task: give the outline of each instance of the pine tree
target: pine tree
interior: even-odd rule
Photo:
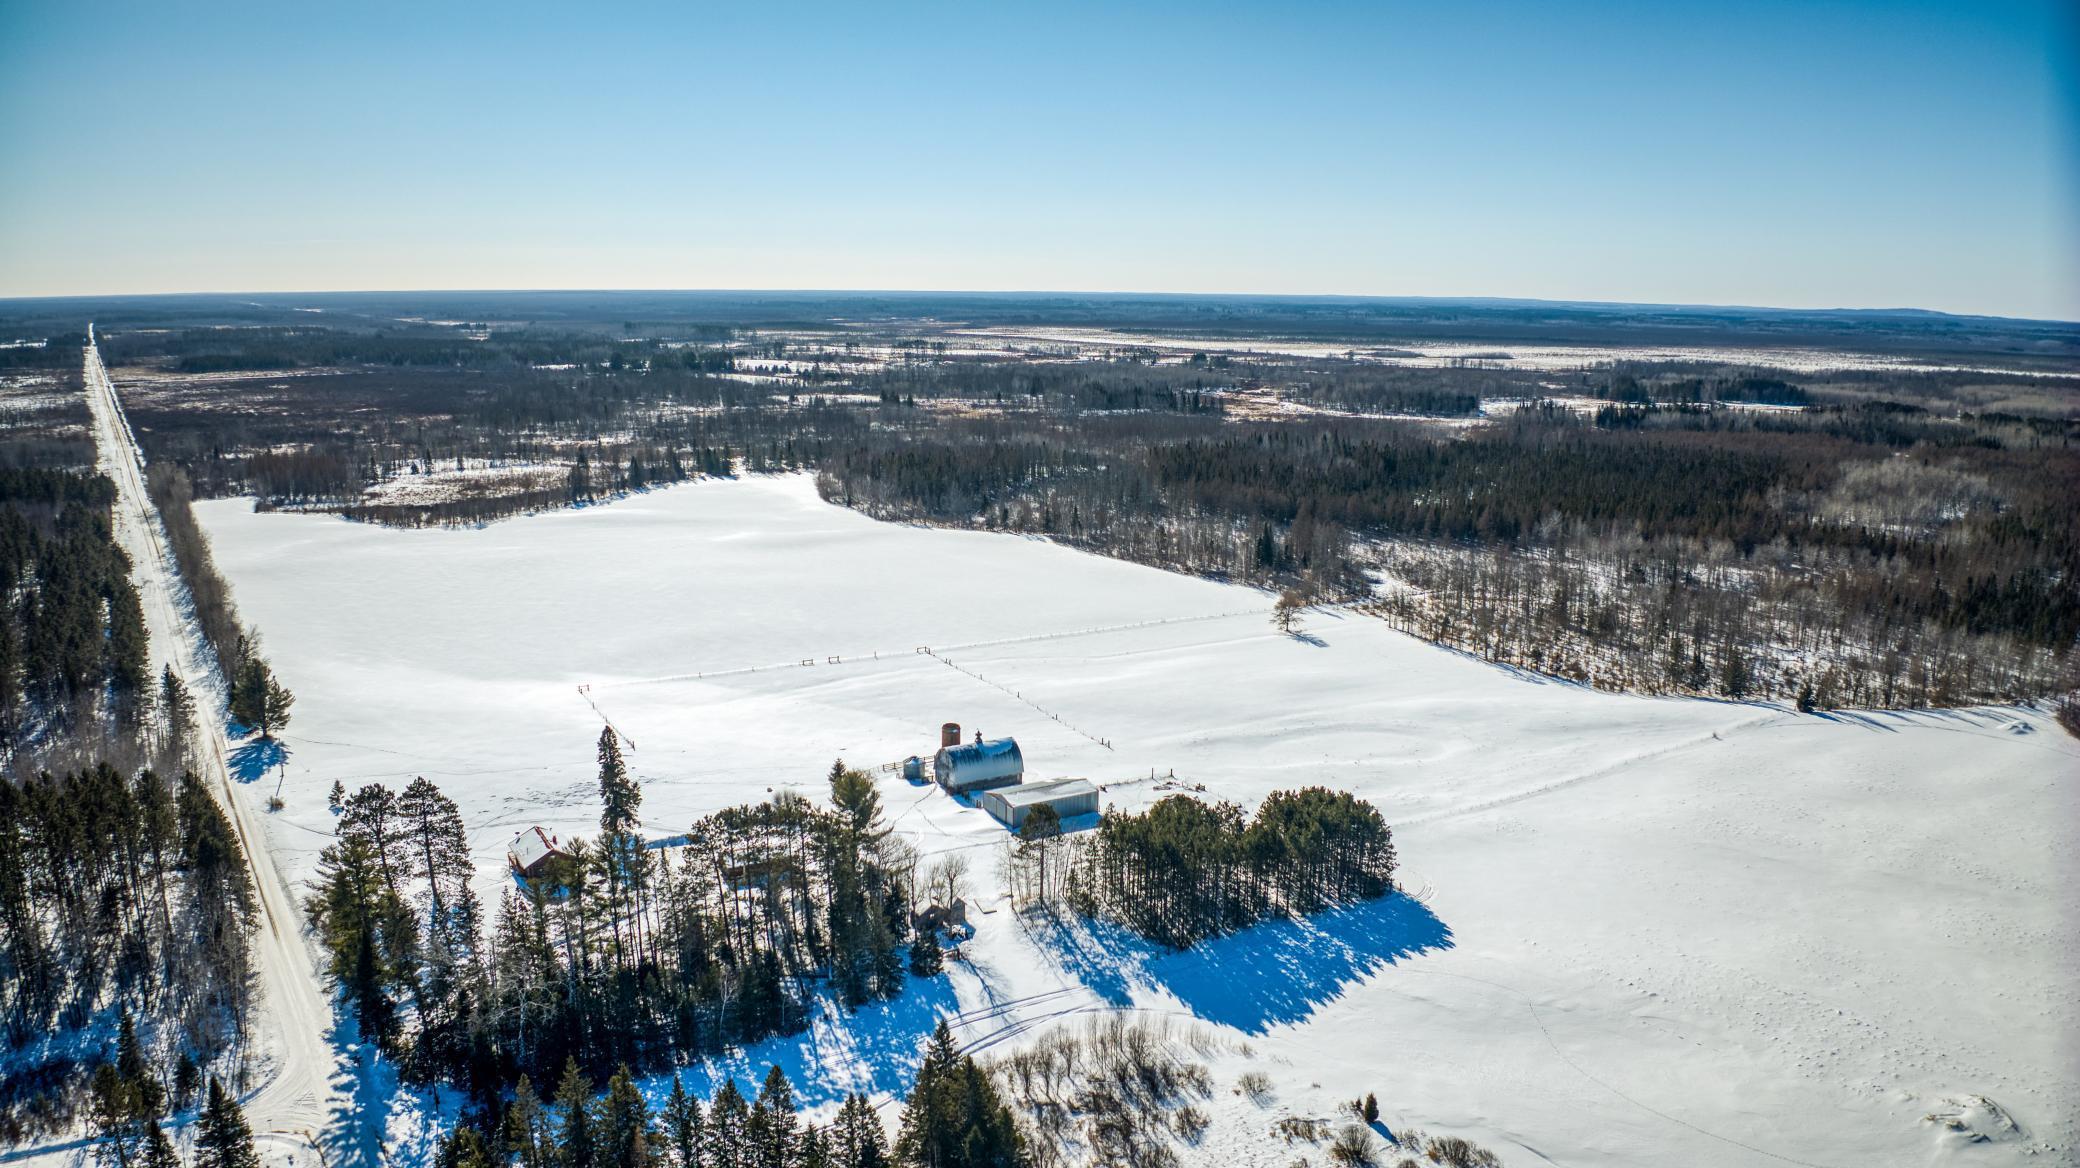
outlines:
[[[792,1168],[833,1168],[828,1139],[823,1129],[809,1124],[803,1129]]]
[[[800,1136],[796,1107],[791,1085],[782,1069],[775,1065],[770,1068],[755,1102],[747,1126],[747,1148],[750,1154],[749,1168],[792,1168]]]
[[[948,1025],[942,1018],[926,1047],[925,1056],[902,1118],[895,1154],[903,1163],[921,1168],[1021,1168],[1029,1162],[1011,1110],[1003,1104],[987,1074],[972,1058],[957,1054]]]
[[[305,907],[329,956],[327,972],[336,991],[349,1003],[363,1040],[386,1046],[397,1030],[397,1005],[390,994],[399,977],[393,961],[399,945],[386,941],[385,931],[411,923],[383,882],[377,858],[369,841],[360,835],[342,834],[338,842],[320,851],[320,873]]]
[[[212,1076],[209,1082],[205,1106],[197,1122],[196,1153],[192,1168],[260,1168],[261,1162],[255,1148],[251,1130],[238,1103],[225,1089],[220,1081]]]
[[[458,806],[422,776],[415,779],[395,802],[398,833],[421,892],[421,921],[424,926],[425,991],[421,1021],[423,1057],[430,1071],[456,1075],[467,1056],[468,1037],[461,1020],[483,977],[477,950],[480,910],[472,885],[476,870]]]
[[[841,1106],[831,1129],[830,1142],[833,1168],[887,1168],[889,1163],[884,1131],[878,1114],[864,1095],[855,1093],[848,1096]]]
[[[141,1156],[139,1160],[140,1168],[182,1168],[181,1159],[175,1147],[156,1119],[147,1121]]]
[[[748,1105],[732,1080],[726,1080],[711,1099],[708,1118],[705,1168],[752,1168],[753,1164],[747,1142],[747,1129],[750,1117]]]
[[[139,1122],[155,1118],[162,1114],[164,1106],[164,1090],[149,1066],[137,1037],[133,1018],[126,1007],[120,1013],[116,1068],[128,1098],[131,1118]]]
[[[553,1168],[557,1161],[554,1144],[549,1131],[549,1115],[526,1073],[522,1073],[515,1084],[513,1102],[506,1108],[501,1137],[503,1145],[517,1157],[520,1168]]]
[[[159,696],[160,712],[167,729],[170,743],[175,750],[183,749],[193,728],[195,711],[194,701],[186,685],[169,664],[163,667]]]
[[[909,970],[915,977],[932,977],[940,973],[943,968],[943,953],[934,928],[926,927],[919,929],[909,948]]]
[[[437,1168],[494,1168],[498,1162],[482,1133],[469,1123],[459,1123],[444,1142],[437,1163]]]
[[[600,1107],[599,1138],[601,1153],[600,1168],[649,1168],[657,1162],[647,1106],[627,1066],[622,1064],[611,1078]]]
[[[294,702],[294,695],[276,679],[267,663],[255,652],[248,652],[238,668],[231,687],[230,710],[234,718],[249,729],[258,731],[263,739],[271,739],[274,731],[287,725]]]
[[[662,1116],[665,1145],[668,1149],[672,1168],[701,1168],[701,1148],[703,1141],[703,1118],[699,1102],[686,1091],[681,1077],[675,1072],[671,1092],[667,1099]]]
[[[556,1093],[555,1102],[560,1115],[560,1125],[556,1138],[559,1154],[557,1161],[561,1168],[604,1168],[592,1110],[592,1086],[573,1058],[566,1062],[564,1074]]]

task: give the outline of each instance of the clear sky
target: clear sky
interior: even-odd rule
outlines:
[[[2080,320],[2080,130],[2075,28],[2065,0],[1836,3],[1214,3],[1073,5],[854,3],[497,4],[0,0],[0,295],[189,291],[564,287],[982,289],[1470,295],[1797,306],[1911,307]]]

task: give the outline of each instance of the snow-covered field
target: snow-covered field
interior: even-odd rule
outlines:
[[[2040,373],[2033,369],[1997,363],[1962,365],[1919,360],[1904,356],[1803,347],[1734,347],[1699,345],[1568,345],[1422,340],[1419,331],[1406,340],[1389,344],[1298,340],[1276,337],[1194,337],[1101,328],[1007,327],[953,329],[953,336],[1073,346],[1099,352],[1128,348],[1158,350],[1170,353],[1240,353],[1308,358],[1353,355],[1362,360],[1397,366],[1435,368],[1468,363],[1529,370],[1562,371],[1592,368],[1618,361],[1700,362],[1776,369],[1807,374],[1840,370],[1915,370],[1990,373],[2030,373],[2053,378],[2077,378],[2076,373]]]
[[[219,501],[197,507],[240,604],[298,699],[272,844],[292,878],[308,877],[333,824],[324,797],[331,784],[433,778],[466,808],[488,901],[496,901],[507,839],[531,823],[564,833],[596,831],[593,745],[603,715],[628,738],[651,830],[667,835],[707,811],[793,785],[818,796],[833,758],[868,766],[931,750],[942,720],[1021,740],[1032,777],[1089,776],[1114,806],[1143,806],[1169,776],[1248,805],[1273,789],[1314,783],[1358,791],[1395,823],[1408,895],[1163,956],[1130,943],[1034,937],[1004,910],[982,913],[969,964],[900,1001],[836,1019],[711,1073],[755,1074],[778,1060],[814,1103],[851,1088],[899,1091],[935,1011],[961,1011],[965,1042],[1021,1041],[1047,1019],[1127,1006],[1198,1017],[1228,1035],[1198,1163],[1288,1165],[1299,1152],[1269,1133],[1280,1116],[1329,1116],[1338,1101],[1376,1091],[1387,1123],[1468,1135],[1516,1163],[1819,1166],[2076,1161],[2076,842],[2080,828],[2080,746],[2037,712],[2001,710],[1803,716],[1772,706],[1614,696],[1510,673],[1403,637],[1368,618],[1315,614],[1300,638],[1274,633],[1268,595],[1080,554],[1036,539],[882,525],[820,501],[806,476],[706,482],[473,530],[391,530]],[[884,774],[887,816],[928,853],[969,848],[978,886],[994,889],[1002,831],[982,812]],[[1246,1068],[1270,1075],[1275,1096],[1262,1105],[1228,1089]],[[1927,1118],[1955,1111],[1968,1131]]]

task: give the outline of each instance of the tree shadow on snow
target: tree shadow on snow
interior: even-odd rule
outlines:
[[[709,1099],[725,1080],[734,1080],[747,1098],[755,1096],[770,1066],[781,1066],[792,1084],[798,1104],[806,1108],[841,1102],[849,1093],[879,1094],[908,1092],[920,1061],[922,1045],[942,1017],[960,1009],[949,979],[944,974],[928,978],[910,977],[900,997],[867,1004],[849,1013],[825,997],[817,1002],[818,1014],[810,1029],[797,1035],[769,1040],[744,1050],[714,1057],[679,1071],[689,1093]],[[653,1102],[669,1090],[670,1072],[648,1081]]]
[[[286,763],[290,753],[278,739],[257,738],[239,745],[231,753],[228,760],[233,778],[242,783],[252,783],[263,777],[271,770]]]
[[[322,1160],[330,1168],[380,1168],[386,1162],[384,1144],[394,1099],[399,1087],[396,1069],[362,1041],[352,1019],[336,1015],[326,1034],[336,1060],[328,1076],[335,1103],[320,1132],[310,1133],[324,1150]]]
[[[1339,998],[1352,985],[1406,958],[1453,946],[1451,930],[1420,901],[1398,894],[1297,920],[1275,920],[1177,952],[1161,948],[1114,924],[1065,918],[1042,921],[1035,926],[1036,939],[1091,991],[1113,1006],[1131,1005],[1136,987],[1168,993],[1199,1018],[1254,1034],[1305,1020],[1321,1006]]]

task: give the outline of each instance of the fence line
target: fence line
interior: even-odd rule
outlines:
[[[598,683],[599,689],[675,683],[738,676],[780,670],[881,660],[880,651],[875,650],[851,655],[823,654],[770,664]],[[1106,626],[963,643],[938,647],[943,651],[959,651],[1087,636],[1161,626],[1229,619],[1241,616],[1263,616],[1266,609],[1250,609],[1183,617],[1163,618]],[[931,646],[916,646],[913,652],[937,656]]]

